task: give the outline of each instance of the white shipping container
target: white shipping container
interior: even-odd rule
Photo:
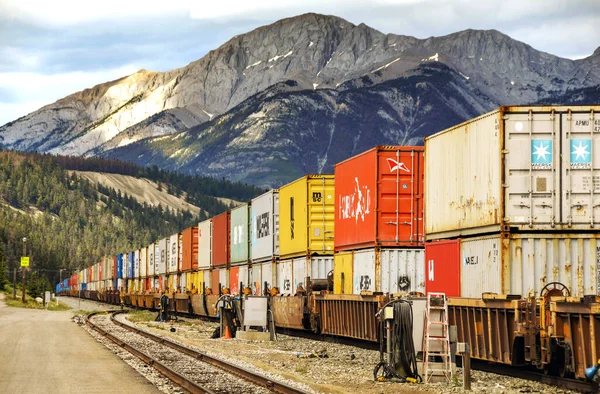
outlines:
[[[177,270],[180,271],[182,271],[183,267],[182,268],[183,256],[183,235],[180,233],[179,232],[178,239],[178,266]]]
[[[198,269],[206,269],[212,267],[212,221],[213,220],[209,219],[199,223],[198,228]]]
[[[554,233],[536,234],[510,234],[468,238],[461,238],[461,270],[461,297],[480,297],[485,292],[526,296],[531,292],[539,293],[545,285],[552,282],[559,282],[570,288],[571,296],[580,297],[587,295],[600,295],[598,276],[600,269],[600,234],[574,234]]]
[[[142,278],[146,278],[147,276],[147,250],[149,250],[145,247],[141,249],[140,250],[140,262],[139,260],[140,266],[140,277]]]
[[[182,294],[185,294],[186,292],[187,276],[185,273],[180,275],[180,282],[179,289]]]
[[[243,266],[239,266],[239,268],[238,281],[242,283],[244,287],[248,287],[252,288],[252,287],[249,281],[249,269],[248,265],[241,265]],[[243,290],[243,288],[240,288],[240,294]]]
[[[212,288],[212,275],[210,270],[205,270],[203,271],[202,271],[204,287],[206,289]],[[202,289],[200,287],[199,291],[200,293]]]
[[[376,249],[372,248],[363,250],[355,251],[353,263],[353,294],[359,294],[363,291],[380,292],[393,294],[398,293],[425,292],[425,279],[424,248],[394,248]]]
[[[136,279],[140,277],[140,251],[139,249],[134,251],[134,278],[136,278]]]
[[[252,200],[251,205],[251,256],[252,262],[259,262],[267,260],[271,260],[279,255],[279,192],[275,189],[270,191]]]
[[[277,282],[280,294],[294,294],[295,290],[293,287],[293,267],[292,260],[287,260],[283,261],[279,261],[277,264]]]
[[[167,250],[168,238],[164,238],[158,242],[158,253],[157,251],[158,262],[156,268],[156,275],[165,275],[166,273],[167,254]]]
[[[513,228],[522,231],[563,231],[600,229],[600,115],[600,107],[574,107],[505,107],[426,138],[425,171],[425,220],[427,239],[436,239],[503,231]]]
[[[174,273],[178,272],[179,263],[178,260],[180,255],[179,248],[179,234],[175,234],[170,237],[169,248],[168,273]]]
[[[229,288],[229,276],[226,268],[221,268],[223,269],[219,269],[219,282],[221,285],[221,290],[224,286],[225,287]]]
[[[153,243],[148,246],[147,255],[148,253],[147,260],[147,275],[148,277],[152,277],[156,274],[155,267],[155,255],[156,245],[157,244]]]
[[[323,256],[315,255],[310,257],[309,263],[310,265],[310,275],[309,275],[311,279],[327,279],[329,272],[333,271],[334,267],[334,256]]]
[[[292,262],[292,267],[293,275],[292,273],[293,287],[292,287],[294,294],[300,285],[304,290],[308,289],[305,283],[305,279],[307,275],[307,261],[306,257],[301,257],[299,258],[294,258]]]

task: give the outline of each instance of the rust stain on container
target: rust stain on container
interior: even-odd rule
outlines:
[[[297,329],[303,329],[303,318],[304,306],[307,300],[305,296],[295,296],[291,297],[277,296],[271,298],[271,309],[273,312],[275,322],[278,327]]]

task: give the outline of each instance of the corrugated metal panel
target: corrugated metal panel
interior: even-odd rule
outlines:
[[[377,246],[388,246],[393,247],[402,246],[411,247],[422,246],[424,237],[423,230],[423,172],[424,168],[423,147],[379,146],[335,165],[336,189],[336,205],[335,223],[336,229],[335,250],[346,250]]]
[[[178,272],[179,268],[179,233],[170,236],[169,248],[168,271],[170,273],[174,273]]]
[[[380,292],[394,294],[394,293],[425,292],[424,261],[424,249],[418,248],[404,249],[387,248],[385,249],[370,249],[355,251],[353,262],[353,294],[359,294],[363,291]]]
[[[277,263],[277,283],[281,294],[294,294],[293,283],[293,266],[291,260],[282,260]]]
[[[339,252],[335,254],[334,259],[334,294],[353,294],[353,251],[348,251],[346,252]]]
[[[236,295],[240,293],[239,284],[239,266],[235,266],[230,268],[229,273],[230,289],[230,293]]]
[[[243,286],[239,289],[240,293],[241,293],[245,287],[248,287],[252,289],[251,282],[251,270],[249,270],[249,266],[247,265],[240,265],[239,268],[238,281],[238,285],[240,284]],[[230,283],[232,287],[234,286]]]
[[[307,288],[305,280],[307,275],[307,261],[306,257],[300,257],[292,259],[292,268],[293,272],[292,276],[293,282],[293,287],[292,287],[294,294],[296,291],[301,285],[304,290],[308,289]]]
[[[571,290],[571,295],[578,297],[591,294],[600,295],[598,284],[598,273],[600,265],[600,245],[598,241],[600,234],[571,234],[559,233],[539,234],[500,234],[492,236],[461,239],[461,297],[479,297],[485,292],[526,295],[533,291],[539,293],[546,284],[555,281],[563,283]]]
[[[212,274],[210,270],[206,270],[202,271],[202,275],[203,276],[198,278],[202,280],[202,283],[201,283],[204,287],[204,289],[212,289]],[[202,291],[202,287],[199,288],[199,293],[203,292]]]
[[[133,279],[134,277],[134,252],[129,252],[128,255],[128,277],[129,279]]]
[[[212,267],[212,219],[209,219],[199,223],[198,230],[198,269],[204,269]]]
[[[250,230],[250,204],[244,204],[231,210],[230,222],[231,222],[230,230],[231,248],[231,264],[242,264],[247,263],[250,257],[250,247],[251,247],[249,234]]]
[[[261,262],[275,258],[279,256],[279,192],[275,189],[270,191],[252,200],[251,205],[251,257],[253,262]]]
[[[187,290],[187,280],[188,276],[186,273],[182,273],[179,277],[179,286],[178,290],[183,294],[185,294]]]
[[[147,273],[148,277],[152,277],[156,274],[155,267],[155,259],[156,245],[157,244],[153,243],[148,246],[147,255]]]
[[[139,249],[135,251],[134,252],[134,276],[135,278],[139,278],[140,276],[140,251]]]
[[[181,271],[182,271],[183,253],[183,237],[182,233],[179,233],[178,236],[178,269],[177,267],[178,272]]]
[[[140,277],[144,278],[147,277],[148,270],[147,269],[147,258],[148,260],[147,252],[147,248],[145,247],[140,249],[140,258],[139,262],[140,266]]]
[[[333,271],[334,265],[334,257],[330,255],[321,256],[317,255],[310,256],[309,262],[310,266],[307,270],[309,271],[309,275],[311,279],[327,279],[329,272]]]
[[[600,107],[506,107],[437,134],[426,139],[426,227],[427,237],[430,239],[501,231],[503,225],[523,231],[562,231],[585,230],[600,227],[600,206],[595,193],[600,191],[600,182],[591,181],[600,177],[600,149],[594,149],[599,142],[600,118],[596,115]]]
[[[157,260],[156,273],[158,275],[165,275],[167,266],[167,250],[168,238],[162,238],[158,243],[158,249],[156,253],[155,259]]]
[[[334,222],[334,175],[308,175],[284,186],[279,190],[280,206],[279,216],[280,226],[280,257],[287,257],[307,255],[315,253],[324,254],[333,254]]]
[[[117,257],[117,279],[119,279],[123,278],[123,254],[118,254]],[[89,277],[87,282],[91,282],[91,277]]]
[[[229,227],[229,218],[230,212],[228,211],[214,217],[212,221],[213,225],[212,242],[212,262],[213,266],[227,266],[230,261],[230,251],[229,246],[230,242],[229,235],[230,234]]]
[[[198,268],[198,228],[194,226],[184,230],[182,234],[182,271],[187,271]]]
[[[426,263],[425,267],[426,279],[426,292],[440,292],[445,294],[450,297],[460,297],[460,239],[447,241],[434,241],[425,244],[425,255]]]
[[[262,295],[266,290],[276,286],[277,281],[273,276],[273,262],[266,262],[261,264],[253,264],[252,269],[253,278],[254,282],[254,292],[258,295]]]

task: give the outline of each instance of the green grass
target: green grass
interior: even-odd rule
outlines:
[[[8,293],[5,299],[6,305],[10,307],[17,307],[29,309],[36,309],[41,310],[45,309],[43,303],[39,303],[35,301],[35,299],[29,296],[26,296],[26,302],[24,305],[22,302],[22,296],[17,291],[17,299],[12,299],[12,291],[9,296]],[[52,311],[64,311],[72,309],[67,305],[60,302],[57,304],[54,298],[48,305],[47,310]]]
[[[148,322],[156,320],[157,312],[151,312],[143,310],[131,310],[127,315],[128,320],[135,323],[140,322]]]

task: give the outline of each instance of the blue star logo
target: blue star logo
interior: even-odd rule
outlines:
[[[532,165],[552,165],[552,140],[531,140],[531,161]]]
[[[587,139],[574,139],[570,141],[570,160],[572,164],[591,164],[591,140]]]

